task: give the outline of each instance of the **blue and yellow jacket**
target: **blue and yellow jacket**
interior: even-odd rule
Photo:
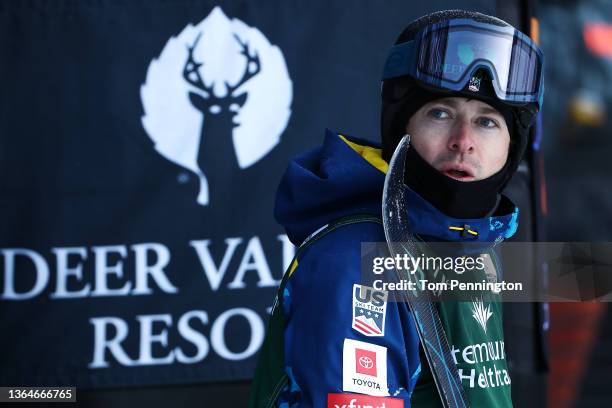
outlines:
[[[327,131],[323,145],[299,156],[290,162],[279,187],[274,217],[285,227],[289,238],[299,249],[279,288],[253,384],[250,407],[322,407],[363,406],[408,407],[417,382],[423,390],[420,401],[428,400],[424,395],[436,392],[425,360],[421,361],[418,337],[412,315],[407,304],[400,302],[387,302],[387,294],[361,284],[361,243],[366,242],[385,242],[381,220],[381,199],[387,163],[381,158],[380,149],[368,142]],[[501,216],[469,220],[458,220],[447,217],[411,190],[408,197],[409,225],[412,231],[424,240],[499,242],[516,232],[518,210],[510,204],[511,211]],[[469,223],[472,234],[461,233],[462,226]],[[431,406],[440,405],[435,394]]]

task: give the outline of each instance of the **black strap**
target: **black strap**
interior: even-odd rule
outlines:
[[[283,296],[286,285],[291,276],[291,272],[294,264],[308,247],[331,232],[346,225],[364,222],[374,222],[382,225],[382,220],[378,217],[368,214],[356,214],[340,218],[322,227],[309,236],[297,249],[293,259],[285,273],[277,291],[265,339],[259,354],[258,362],[252,384],[249,404],[249,408],[271,408],[275,406],[279,395],[289,381],[285,371],[284,338],[285,321],[283,311]]]

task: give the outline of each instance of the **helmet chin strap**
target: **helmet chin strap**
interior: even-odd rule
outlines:
[[[449,217],[462,219],[475,218],[480,218],[492,215],[495,211],[500,198],[500,193],[507,179],[510,168],[508,160],[503,168],[492,176],[482,180],[465,182],[453,179],[441,173],[424,160],[414,148],[407,149],[404,178],[404,183],[440,211]]]

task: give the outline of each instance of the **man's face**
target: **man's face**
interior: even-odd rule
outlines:
[[[449,97],[436,100],[422,106],[409,120],[405,131],[411,136],[411,143],[422,158],[439,171],[447,176],[460,181],[473,181],[485,179],[502,169],[507,159],[509,149],[510,137],[504,116],[488,104],[478,100],[456,97]]]

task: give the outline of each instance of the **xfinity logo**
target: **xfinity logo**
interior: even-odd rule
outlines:
[[[175,163],[194,172],[199,177],[200,187],[197,202],[202,205],[209,205],[216,189],[227,183],[232,170],[242,170],[258,162],[278,144],[291,114],[292,86],[283,55],[278,47],[272,45],[258,29],[247,25],[238,19],[229,19],[217,5],[197,26],[187,25],[178,36],[170,38],[158,57],[152,60],[140,92],[144,110],[142,124],[160,154]]]
[[[329,393],[327,407],[330,408],[403,408],[404,404],[403,400],[398,398],[380,397],[359,394],[345,393]]]

